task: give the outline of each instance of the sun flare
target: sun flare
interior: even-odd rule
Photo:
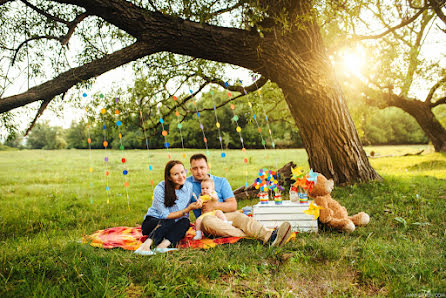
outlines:
[[[366,64],[366,60],[365,53],[362,49],[358,48],[354,49],[347,49],[342,52],[339,57],[339,67],[342,72],[348,75],[353,75],[361,77],[364,70]]]

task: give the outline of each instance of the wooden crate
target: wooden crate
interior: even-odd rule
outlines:
[[[315,220],[313,215],[308,215],[303,212],[309,209],[310,201],[307,203],[303,203],[287,201],[283,201],[281,205],[276,205],[274,201],[269,201],[268,204],[261,204],[259,203],[253,206],[253,218],[262,224],[267,228],[274,228],[280,225],[282,222],[287,221],[291,224],[293,231],[306,232],[317,232],[318,229],[317,220]]]

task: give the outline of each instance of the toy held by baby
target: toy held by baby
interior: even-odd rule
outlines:
[[[218,198],[216,192],[215,193],[214,191],[212,196],[207,194],[205,195],[200,195],[199,198],[202,202],[211,201],[211,200],[214,201],[218,201]]]

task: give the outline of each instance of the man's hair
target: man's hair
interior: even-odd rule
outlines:
[[[194,160],[198,160],[203,159],[207,162],[205,163],[208,163],[206,155],[199,153],[197,154],[195,154],[190,157],[190,163]]]
[[[209,178],[211,177],[207,177],[205,178],[200,182],[203,183],[211,183],[215,188],[215,184],[213,180],[214,179]]]

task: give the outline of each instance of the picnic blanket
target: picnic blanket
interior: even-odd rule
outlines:
[[[84,236],[82,240],[83,243],[89,243],[91,246],[108,249],[119,247],[128,250],[135,250],[144,242],[147,237],[142,235],[141,231],[141,227],[113,227],[103,230],[99,230],[93,234]],[[193,227],[190,227],[185,236],[179,243],[179,248],[195,248],[206,249],[227,243],[234,243],[243,238],[239,237],[234,237],[218,238],[212,239],[204,237],[200,240],[195,240],[191,239],[195,236],[195,231]]]
[[[128,227],[123,226],[119,227],[114,227],[102,230],[99,230],[93,234],[84,236],[82,240],[83,243],[89,243],[91,246],[108,249],[119,247],[126,250],[135,250],[144,242],[147,237],[142,235],[141,231],[141,227]],[[181,248],[190,248],[207,249],[212,248],[218,245],[229,243],[234,243],[243,238],[241,237],[235,237],[213,238],[213,239],[204,237],[200,240],[195,240],[191,239],[195,236],[195,231],[192,225],[187,232],[185,237],[180,241],[179,246]],[[295,232],[291,235],[290,240],[296,237],[296,233]]]

